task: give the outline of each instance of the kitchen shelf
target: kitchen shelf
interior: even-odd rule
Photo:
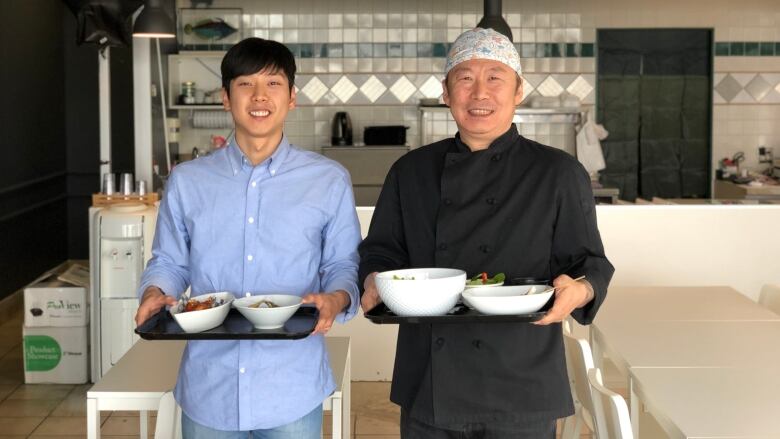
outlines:
[[[224,110],[223,106],[220,104],[185,105],[180,105],[170,105],[168,108],[172,110]]]
[[[517,107],[514,114],[513,122],[524,126],[537,126],[526,137],[563,150],[576,157],[576,129],[582,121],[581,114],[582,109],[578,107],[574,108],[567,107],[541,108]],[[436,106],[419,106],[421,145],[429,144],[442,139],[454,136],[457,131],[456,124],[448,106],[441,105]]]
[[[168,70],[167,97],[168,107],[173,110],[219,110],[223,109],[221,102],[214,104],[200,104],[184,105],[178,103],[178,97],[181,93],[182,83],[186,81],[195,81],[195,88],[204,92],[222,88],[220,73],[220,64],[226,52],[222,51],[183,51],[178,54],[172,54],[168,56]]]
[[[515,109],[515,115],[514,122],[547,123],[571,123],[576,124],[580,122],[582,108],[570,108],[566,107],[550,108],[539,108],[519,107]],[[450,114],[450,108],[444,105],[436,106],[420,106],[420,112],[443,113]]]

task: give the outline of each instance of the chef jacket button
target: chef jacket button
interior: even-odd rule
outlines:
[[[491,159],[492,161],[497,162],[501,159],[501,154],[495,154]]]
[[[481,346],[481,341],[479,340],[473,340],[472,343],[475,348],[479,349]]]
[[[448,246],[446,245],[448,244],[442,243],[438,245],[438,249],[442,251],[447,250]]]
[[[441,347],[442,346],[444,345],[445,341],[444,339],[440,337],[436,340],[436,344]]]
[[[446,198],[443,200],[444,204],[448,206],[452,204],[452,200],[448,198]]]
[[[486,201],[486,203],[491,205],[495,204],[496,201],[495,198],[487,198]]]

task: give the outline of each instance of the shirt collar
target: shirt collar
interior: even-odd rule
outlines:
[[[512,123],[507,131],[492,142],[487,149],[488,151],[495,152],[503,151],[513,144],[519,137],[516,125]],[[468,146],[462,140],[459,131],[455,137],[455,141],[458,153],[468,153],[472,152]]]
[[[271,176],[275,175],[289,154],[291,146],[287,137],[283,134],[281,141],[272,155],[267,159],[258,165],[266,168]],[[227,148],[227,154],[230,170],[234,176],[245,168],[253,168],[252,164],[242,151],[236,142],[235,137],[232,137]]]

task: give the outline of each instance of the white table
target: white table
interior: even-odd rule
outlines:
[[[753,370],[722,368],[701,369],[659,368],[632,369],[632,399],[643,401],[646,410],[652,414],[669,438],[780,438],[780,377],[774,370],[765,369]]]
[[[120,360],[115,366],[87,392],[87,433],[89,439],[98,439],[100,435],[100,410],[140,410],[140,438],[147,439],[148,410],[157,410],[160,399],[164,393],[173,389],[176,382],[180,360],[185,346],[185,342],[175,341],[153,341],[139,340]],[[326,337],[326,343],[337,389],[323,404],[323,410],[332,410],[332,438],[350,437],[350,342],[349,337]],[[155,374],[149,373],[150,358],[154,360]]]
[[[616,365],[621,372],[627,375],[629,368],[668,367],[695,367],[699,368],[714,367],[759,367],[763,365],[774,367],[780,366],[780,321],[723,321],[690,322],[671,321],[667,322],[643,322],[632,324],[625,322],[603,322],[591,329],[593,341]]]
[[[730,287],[722,286],[712,286],[710,287],[611,287],[596,317],[596,322],[605,321],[669,321],[673,320],[686,321],[780,321],[780,316],[768,309],[758,305],[752,300]]]
[[[645,327],[651,322],[685,321],[689,322],[764,321],[780,321],[779,315],[757,304],[732,288],[724,286],[712,286],[708,287],[610,287],[606,300],[602,305],[590,330],[590,340],[596,367],[602,367],[601,361],[607,340],[624,336],[632,337],[635,329]],[[620,371],[627,376],[627,365]]]
[[[643,370],[684,370],[703,371],[712,369],[733,368],[753,369],[772,368],[780,362],[780,316],[758,305],[729,287],[624,287],[610,289],[608,296],[590,330],[594,359],[599,368],[603,352],[610,357],[623,375],[628,376],[628,386],[631,391],[631,417],[635,435],[638,435],[638,422],[639,400],[653,388],[655,382],[641,383]],[[696,394],[680,393],[682,404],[696,404],[690,399],[703,394],[711,406],[718,406],[721,411],[732,405],[727,401],[719,400],[714,388],[709,394],[707,388]],[[660,408],[654,414],[664,417]]]

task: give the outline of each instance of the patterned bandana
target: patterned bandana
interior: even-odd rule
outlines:
[[[445,75],[453,68],[462,62],[474,59],[486,59],[500,62],[508,66],[515,71],[518,75],[522,74],[519,55],[513,43],[505,36],[492,29],[475,28],[461,34],[454,42],[448,54],[445,69]]]

